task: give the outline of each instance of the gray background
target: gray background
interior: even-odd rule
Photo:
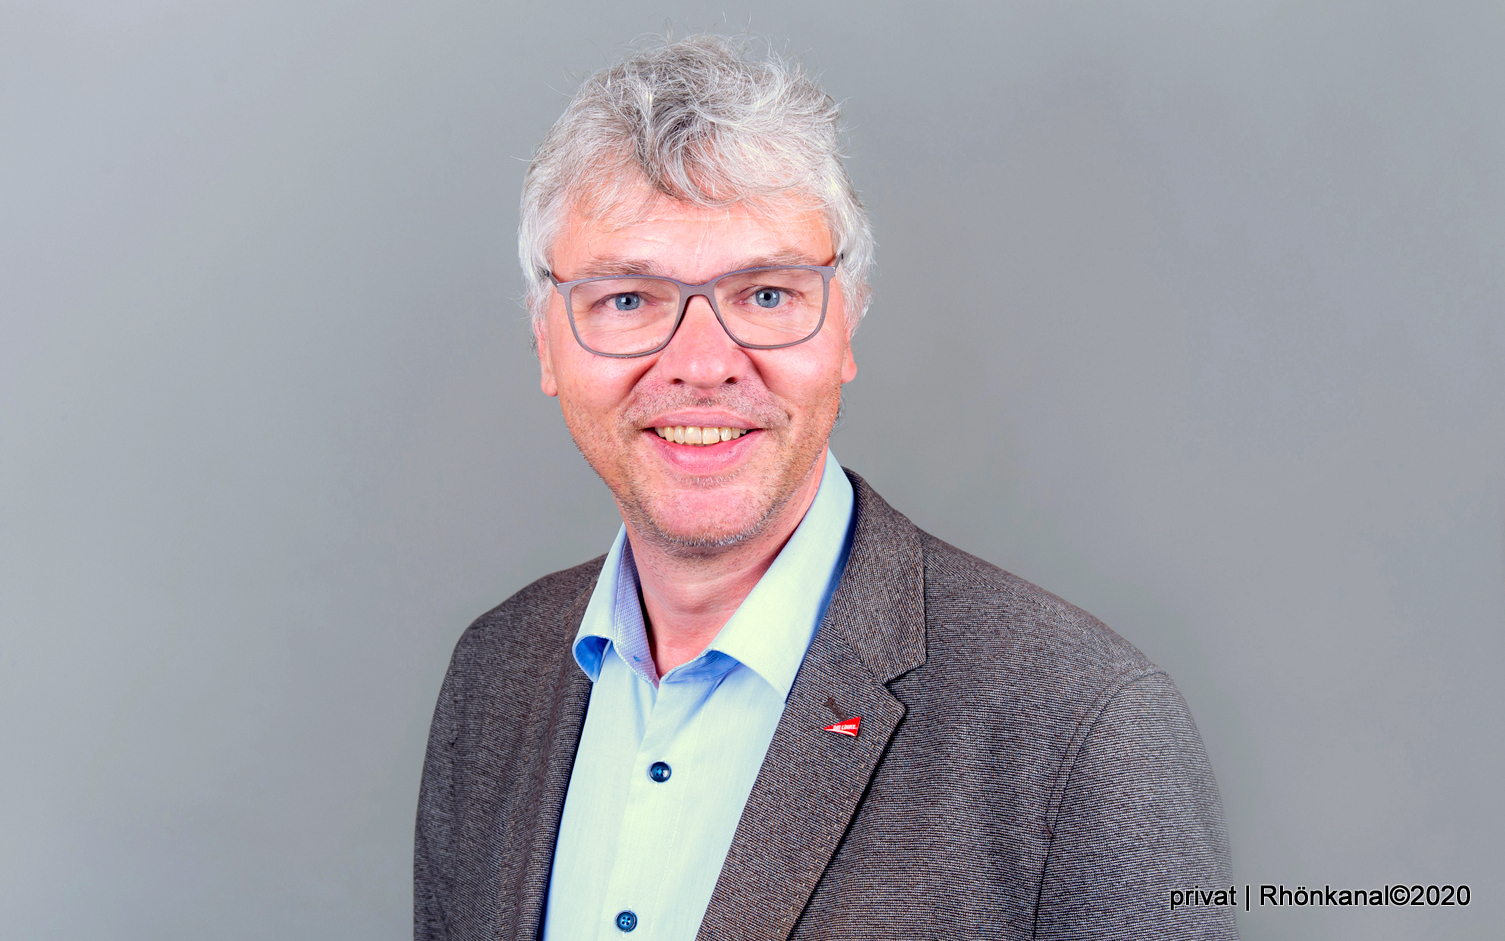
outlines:
[[[408,931],[411,820],[427,723],[451,644],[471,618],[534,578],[605,550],[616,526],[608,495],[574,450],[529,356],[512,252],[523,162],[582,74],[617,57],[626,39],[665,28],[748,28],[803,57],[847,105],[854,174],[881,240],[875,305],[855,342],[860,369],[834,449],[921,526],[1093,610],[1171,671],[1193,706],[1223,789],[1238,882],[1375,887],[1398,881],[1472,884],[1469,909],[1280,910],[1239,915],[1246,938],[1482,938],[1501,917],[1501,630],[1505,612],[1505,10],[1499,2],[757,3],[242,2],[3,0],[0,15],[0,903],[7,939],[402,938]]]

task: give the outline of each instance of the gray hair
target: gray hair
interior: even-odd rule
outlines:
[[[650,192],[700,206],[719,207],[745,202],[755,207],[784,205],[791,199],[812,201],[824,214],[837,252],[845,257],[836,273],[847,304],[848,328],[854,330],[868,306],[874,244],[868,217],[841,162],[839,107],[800,67],[770,52],[754,60],[742,47],[720,36],[702,35],[658,44],[588,78],[535,152],[525,176],[519,226],[519,255],[527,287],[527,304],[536,324],[543,320],[552,290],[550,252],[570,207],[592,212],[623,212],[646,183]]]

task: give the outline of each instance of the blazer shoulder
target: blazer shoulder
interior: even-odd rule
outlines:
[[[450,674],[484,673],[504,662],[507,669],[516,670],[535,662],[541,665],[553,659],[574,629],[567,618],[578,605],[582,613],[605,559],[603,555],[583,563],[539,578],[480,616],[463,632],[456,645],[449,670]]]
[[[921,542],[925,558],[925,606],[930,655],[945,654],[949,646],[958,653],[1022,671],[1020,675],[1061,692],[1071,688],[1090,699],[1097,699],[1147,675],[1163,672],[1133,645],[1094,616],[1046,590],[922,531]]]

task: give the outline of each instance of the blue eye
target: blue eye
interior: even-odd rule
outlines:
[[[761,307],[770,309],[778,306],[782,300],[782,293],[780,290],[771,288],[760,288],[754,293],[753,297],[754,303]]]
[[[628,293],[615,295],[613,302],[614,308],[619,311],[629,311],[636,310],[642,306],[642,299],[640,295]]]

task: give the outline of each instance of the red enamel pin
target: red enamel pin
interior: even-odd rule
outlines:
[[[826,726],[822,729],[828,732],[855,737],[859,735],[860,716],[847,717],[837,706],[833,698],[829,696],[826,705],[840,721],[831,725]]]
[[[860,717],[853,717],[825,727],[822,730],[839,734],[857,737],[859,732]]]

